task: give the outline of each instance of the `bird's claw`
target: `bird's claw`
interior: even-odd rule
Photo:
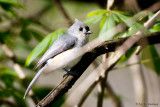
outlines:
[[[67,73],[63,75],[63,78],[69,75],[76,76],[78,77],[79,75],[77,73],[70,71],[66,70],[68,69],[63,68]]]

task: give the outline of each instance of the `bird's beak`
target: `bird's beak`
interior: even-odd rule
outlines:
[[[87,31],[87,32],[84,33],[86,34],[92,34],[92,32],[91,31]]]

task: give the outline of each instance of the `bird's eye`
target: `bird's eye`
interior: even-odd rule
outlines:
[[[89,27],[87,26],[85,27],[86,31],[89,31]]]
[[[79,31],[83,31],[83,28],[81,27],[80,26]]]

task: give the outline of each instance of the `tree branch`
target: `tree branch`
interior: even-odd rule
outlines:
[[[98,90],[99,88],[98,93],[98,97],[97,100],[98,98],[97,103],[97,107],[103,107],[103,100],[105,89],[105,85],[104,85],[107,79],[108,75],[104,75],[99,78],[99,83]],[[108,55],[107,53],[103,55],[102,60],[103,62],[107,59]]]
[[[115,107],[122,107],[122,103],[120,99],[118,98],[117,97],[115,93],[109,83],[106,81],[105,84],[105,86],[107,93],[111,98],[114,103]]]
[[[80,62],[73,67],[72,66],[71,71],[73,71],[79,75],[80,77],[82,74],[93,61],[98,56],[107,52],[111,52],[115,51],[116,47],[120,45],[126,40],[130,37],[125,37],[127,38],[123,38],[107,41],[102,44],[98,46],[92,50],[84,54],[81,59]],[[54,89],[43,99],[37,104],[37,107],[43,107],[47,106],[52,105],[63,95],[72,87],[79,77],[75,77],[71,75],[69,75],[64,78],[63,79],[58,86]],[[138,46],[142,44],[143,44],[143,40],[146,39],[147,39],[149,44],[155,44],[160,43],[160,32],[155,33],[147,34],[146,34],[131,47],[135,47]]]
[[[67,13],[63,7],[60,0],[54,0],[56,5],[62,14],[69,26],[71,26],[73,24],[72,21]]]

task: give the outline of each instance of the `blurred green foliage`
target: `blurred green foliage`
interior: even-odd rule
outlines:
[[[64,30],[58,30],[54,32],[47,35],[34,49],[28,57],[26,61],[26,66],[27,66],[36,58],[41,55],[52,45],[54,41],[65,33]]]
[[[0,53],[0,106],[3,105],[25,107],[29,106],[26,100],[23,99],[24,92],[26,88],[30,81],[27,79],[32,79],[32,76],[29,76],[25,79],[20,79],[16,72],[13,69],[13,63],[18,63],[22,67],[31,70],[33,69],[29,66],[35,66],[35,59],[43,54],[53,43],[56,39],[65,33],[65,29],[49,29],[51,26],[47,26],[39,20],[35,19],[31,17],[21,16],[19,11],[16,10],[21,9],[23,10],[27,8],[22,4],[14,0],[0,0],[0,44],[1,42]],[[126,21],[130,19],[133,15],[116,10],[109,10],[99,9],[99,10],[88,13],[87,18],[83,21],[91,27],[95,26],[98,22],[99,29],[97,37],[102,35],[107,32],[118,24],[121,23],[126,23]],[[147,18],[138,21],[130,26],[127,26],[126,31],[120,33],[111,37],[106,37],[106,40],[108,40],[120,38],[130,36],[139,30],[141,30],[146,33],[151,32],[160,32],[160,20],[158,20],[156,24],[150,29],[146,31],[143,27],[144,22],[154,15],[150,14]],[[141,56],[141,60],[151,59],[149,63],[144,63],[144,67],[145,66],[154,71],[159,75],[160,73],[160,58],[155,46],[149,46],[143,50]],[[34,88],[34,95],[38,97],[38,99],[42,99],[52,88],[48,88]],[[2,48],[2,44],[6,44],[16,54],[13,58],[7,56]],[[128,60],[133,53],[135,49],[131,48],[126,55],[122,57],[119,63],[122,63]],[[57,107],[61,105],[65,99],[65,95],[53,106]],[[10,104],[6,103],[9,99],[13,99]],[[46,33],[42,33],[42,29],[48,32]],[[95,29],[98,29],[97,24]],[[22,48],[25,51],[21,52]],[[52,11],[58,11],[57,9]],[[17,53],[22,53],[20,54],[17,55]],[[50,14],[54,14],[54,12]]]

